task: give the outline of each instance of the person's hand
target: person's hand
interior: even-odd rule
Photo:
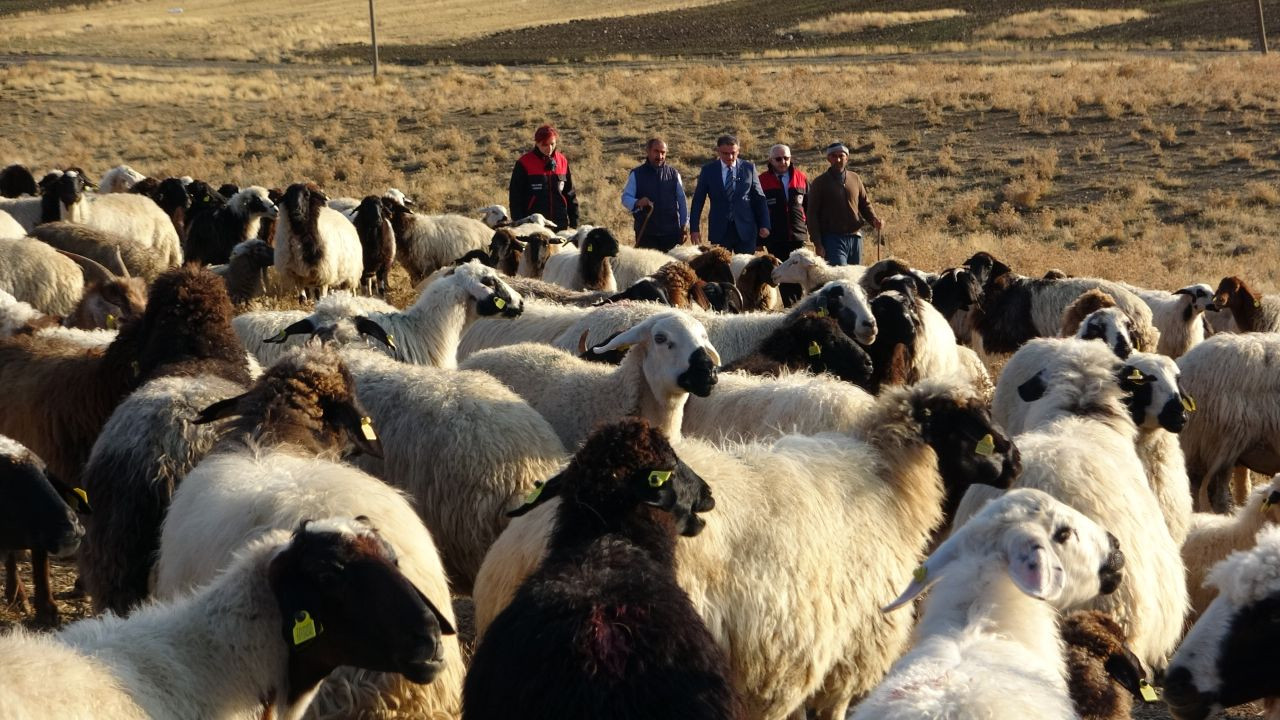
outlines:
[[[692,244],[696,245],[700,243],[701,237],[700,232],[696,231],[692,231],[690,234],[690,240]]]
[[[872,223],[876,230],[881,231],[883,230],[884,223],[882,219],[876,218]]]
[[[758,233],[758,238],[763,239],[769,237],[771,231],[767,228],[759,228]]]
[[[649,198],[639,198],[634,205],[637,210],[652,207],[653,203]]]

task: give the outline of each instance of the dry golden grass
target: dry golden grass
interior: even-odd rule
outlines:
[[[36,166],[78,165],[97,173],[123,160],[152,175],[188,174],[213,181],[280,185],[306,178],[322,183],[334,195],[360,195],[394,186],[411,193],[429,211],[469,211],[505,199],[511,164],[530,143],[533,128],[548,119],[559,126],[579,191],[583,221],[627,231],[630,221],[617,200],[628,169],[638,163],[643,141],[655,132],[668,138],[672,162],[689,182],[711,156],[713,137],[727,130],[740,134],[746,158],[759,160],[774,141],[791,144],[798,164],[813,173],[826,166],[819,149],[838,136],[855,148],[853,161],[887,220],[890,249],[923,268],[936,269],[954,264],[980,248],[993,251],[1030,275],[1051,267],[1171,288],[1240,271],[1268,291],[1280,287],[1280,262],[1273,230],[1280,222],[1275,186],[1280,175],[1280,100],[1269,81],[1280,69],[1275,57],[1125,56],[1112,59],[1023,60],[1013,56],[986,63],[915,60],[871,64],[750,62],[732,67],[686,62],[543,68],[391,68],[380,85],[350,70],[301,66],[264,71],[187,68],[175,79],[173,69],[43,62],[0,69],[0,92],[12,107],[0,143],[0,160]],[[877,89],[856,99],[828,92],[836,85]],[[1245,267],[1237,255],[1253,251]]]
[[[779,32],[819,35],[826,34],[840,34],[924,22],[950,19],[967,15],[965,11],[957,9],[938,9],[934,10],[907,12],[856,12],[836,13],[820,19],[803,22]]]
[[[249,2],[242,0],[128,0],[47,12],[29,13],[4,19],[4,51],[103,56],[276,61],[293,58],[296,54],[344,43],[369,41],[367,4],[342,0],[309,0],[289,3]],[[530,2],[526,0],[433,0],[429,4],[412,0],[378,0],[379,41],[387,43],[438,43],[475,37],[502,30],[587,18],[610,17],[635,13],[634,9],[606,0],[577,0],[571,3]],[[648,12],[715,3],[723,0],[658,0],[646,6]]]
[[[1145,10],[1129,9],[1095,10],[1056,8],[1015,14],[979,29],[975,31],[975,37],[987,39],[1015,39],[1019,40],[1045,38],[1076,33],[1147,18],[1149,14]]]

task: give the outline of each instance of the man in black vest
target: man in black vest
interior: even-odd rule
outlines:
[[[680,174],[676,169],[666,164],[667,144],[660,138],[650,138],[646,146],[646,162],[631,171],[621,197],[622,205],[633,214],[636,237],[635,247],[655,249],[664,252],[682,243],[688,220],[687,204]]]

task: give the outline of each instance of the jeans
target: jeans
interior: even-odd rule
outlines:
[[[756,246],[755,238],[743,238],[739,232],[735,223],[730,222],[727,226],[724,234],[720,240],[715,243],[724,247],[734,253],[742,253],[751,254],[755,252]]]
[[[860,232],[851,234],[826,234],[821,237],[827,263],[832,266],[854,264],[861,264],[862,246],[863,237]]]

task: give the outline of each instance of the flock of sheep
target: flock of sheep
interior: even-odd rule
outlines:
[[[0,176],[0,547],[7,552],[5,603],[26,603],[14,552],[31,550],[36,619],[56,626],[48,557],[75,554],[80,583],[100,615],[47,634],[16,630],[0,637],[0,714],[6,717],[467,718],[1122,718],[1160,693],[1176,718],[1198,720],[1223,707],[1280,694],[1270,660],[1280,628],[1280,426],[1280,298],[1258,294],[1237,276],[1167,292],[1096,278],[1022,276],[985,251],[936,274],[894,260],[836,268],[804,249],[784,260],[682,245],[668,254],[625,246],[605,227],[552,233],[540,216],[513,221],[499,205],[471,217],[417,214],[403,192],[332,199],[310,182],[276,190],[147,177],[120,165],[96,186],[80,168],[35,176],[11,165]],[[418,296],[402,310],[384,300],[393,263],[408,270]],[[301,297],[311,310],[236,310],[238,304],[269,295]],[[780,284],[799,285],[801,300],[784,308]],[[987,366],[1008,358],[994,383]]]

